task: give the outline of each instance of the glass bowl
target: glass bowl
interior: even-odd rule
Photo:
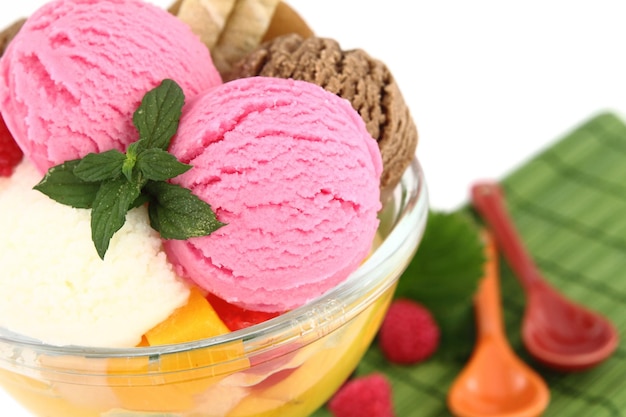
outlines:
[[[324,404],[353,371],[376,334],[395,290],[395,284],[417,249],[427,220],[428,206],[427,191],[419,162],[415,159],[387,200],[380,214],[379,241],[377,249],[345,282],[311,303],[264,323],[217,337],[182,344],[124,349],[106,349],[50,346],[0,332],[0,385],[35,416],[48,417],[306,417]]]

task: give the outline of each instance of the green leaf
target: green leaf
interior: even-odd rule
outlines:
[[[116,178],[119,176],[126,157],[123,153],[117,150],[111,150],[100,153],[91,153],[85,156],[78,164],[74,170],[74,174],[81,179],[88,182],[97,182]]]
[[[473,315],[471,314],[474,294],[483,275],[485,258],[484,243],[481,238],[479,226],[467,212],[461,211],[446,213],[431,211],[422,241],[416,254],[399,280],[395,297],[406,297],[414,299],[430,309],[442,329],[442,352],[446,352],[446,347],[460,354],[471,352],[473,339],[458,335],[460,331],[465,332],[468,325],[473,330]],[[458,343],[459,340],[467,340],[467,345],[445,346],[446,343]]]
[[[180,162],[172,155],[167,152],[171,138],[176,133],[184,102],[183,90],[173,80],[164,80],[160,85],[146,94],[134,115],[133,121],[139,132],[140,139],[128,145],[125,154],[116,150],[88,154],[84,158],[66,162],[50,169],[42,181],[34,187],[57,202],[79,208],[92,208],[91,223],[92,239],[100,257],[104,258],[112,237],[124,224],[127,212],[131,209],[148,203],[151,225],[166,239],[183,239],[207,235],[223,226],[217,219],[210,206],[186,189],[164,182],[189,170],[191,166]]]
[[[99,188],[101,184],[94,182],[87,182],[78,177],[74,172],[80,161],[81,160],[72,160],[51,168],[40,182],[34,186],[34,189],[41,192],[56,201],[62,204],[77,208],[91,208]]]
[[[159,148],[165,150],[169,147],[170,140],[176,132],[184,103],[184,94],[181,88],[174,81],[166,79],[157,87],[146,94],[143,99],[139,107],[134,114],[133,118],[133,122],[139,132],[142,149]]]
[[[100,188],[93,203],[91,218],[92,238],[99,256],[103,259],[113,235],[123,226],[128,210],[138,197],[141,191],[136,185],[130,182],[124,177],[118,177],[120,178],[102,183]]]
[[[146,187],[152,198],[149,204],[149,211],[151,226],[160,233],[164,239],[183,239],[208,235],[223,226],[225,224],[218,221],[210,206],[196,196],[188,189],[172,184],[164,182],[149,182]]]
[[[147,203],[149,203],[150,199],[150,195],[146,192],[142,192],[135,200],[130,206],[129,209],[131,209],[139,207]]]
[[[190,165],[179,162],[175,156],[159,148],[151,148],[140,153],[137,158],[137,167],[146,179],[156,181],[165,181],[175,177],[188,171],[191,167]]]
[[[122,166],[122,172],[124,176],[129,180],[127,181],[133,182],[133,174],[136,163],[138,150],[138,146],[139,142],[133,142],[127,147],[126,156]]]

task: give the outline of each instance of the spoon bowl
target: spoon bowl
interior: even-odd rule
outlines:
[[[454,382],[448,394],[448,405],[451,412],[458,417],[535,417],[541,415],[549,403],[549,390],[541,377],[516,356],[508,343],[504,332],[499,295],[497,257],[493,243],[487,243],[487,259],[485,275],[475,299],[478,333],[478,340],[469,362]]]
[[[595,366],[611,355],[618,343],[618,337],[612,326],[605,318],[594,312],[565,298],[551,287],[544,282],[537,282],[528,289],[528,298],[525,316],[522,327],[522,337],[530,354],[547,366],[562,371],[580,371]]]
[[[473,186],[471,192],[473,205],[490,227],[498,244],[512,269],[524,288],[527,300],[522,327],[522,340],[529,353],[536,359],[548,367],[562,371],[581,371],[597,365],[609,357],[618,346],[618,332],[609,320],[597,313],[569,300],[550,286],[542,276],[523,244],[506,209],[503,191],[497,183],[485,181],[477,183]]]

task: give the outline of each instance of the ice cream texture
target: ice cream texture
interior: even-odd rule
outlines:
[[[378,186],[383,163],[376,142],[369,134],[362,119],[347,101],[312,83],[268,77],[252,77],[225,83],[191,99],[184,110],[179,129],[169,150],[182,161],[193,166],[188,172],[172,180],[209,202],[225,226],[206,237],[165,241],[166,252],[180,274],[229,302],[257,311],[285,311],[299,306],[320,295],[344,280],[357,268],[370,250],[378,224],[377,213],[381,206]]]
[[[111,347],[134,346],[153,328],[186,303],[193,285],[246,311],[269,313],[268,317],[298,307],[319,296],[346,279],[370,252],[378,224],[377,213],[381,207],[379,186],[383,165],[381,154],[364,121],[348,101],[312,83],[271,77],[250,77],[223,84],[204,45],[171,14],[137,0],[53,0],[29,18],[19,31],[13,30],[6,40],[10,42],[0,62],[0,110],[26,157],[12,178],[0,181],[0,209],[4,216],[8,239],[2,242],[3,288],[4,298],[1,327],[50,343]],[[179,82],[188,100],[170,150],[180,161],[192,165],[192,170],[172,180],[208,202],[226,226],[209,236],[184,240],[161,240],[150,227],[144,207],[129,212],[126,226],[116,235],[104,263],[98,261],[89,237],[89,211],[60,205],[31,189],[44,170],[63,161],[114,148],[123,151],[138,136],[131,117],[143,95],[165,76]]]
[[[233,79],[254,76],[264,76],[297,79],[317,84],[349,101],[365,121],[369,133],[377,140],[383,159],[384,168],[381,178],[381,188],[385,193],[396,186],[414,156],[418,140],[418,131],[398,85],[389,68],[382,62],[361,49],[343,50],[337,40],[314,36],[303,37],[295,32],[273,38],[262,44],[240,60],[234,63],[230,72],[224,79]]]
[[[7,125],[26,155],[42,173],[52,166],[81,157],[90,152],[100,152],[112,149],[122,150],[137,137],[132,123],[132,114],[145,92],[166,78],[171,78],[179,84],[188,97],[222,82],[207,49],[186,25],[164,10],[139,0],[57,0],[46,4],[29,18],[9,45],[0,61],[0,109]]]
[[[53,345],[76,345],[106,347],[132,347],[140,343],[143,335],[189,301],[190,286],[175,273],[164,252],[160,237],[149,225],[147,212],[143,206],[128,213],[125,226],[115,235],[105,261],[96,256],[91,238],[89,210],[72,208],[55,202],[32,188],[50,166],[93,153],[113,149],[123,150],[139,136],[133,124],[133,113],[146,92],[167,77],[174,78],[190,97],[221,82],[207,49],[185,25],[166,11],[139,0],[57,0],[44,5],[22,25],[19,20],[3,37],[3,55],[0,61],[0,110],[13,137],[27,156],[10,179],[0,179],[0,229],[2,233],[0,296],[0,328]]]
[[[89,210],[72,208],[55,202],[31,188],[42,178],[32,164],[25,160],[10,178],[0,178],[0,228],[2,235],[0,246],[0,327],[54,345],[74,345],[109,347],[132,347],[139,343],[143,334],[165,319],[177,308],[185,304],[189,295],[189,287],[175,274],[164,253],[159,235],[148,224],[146,210],[142,207],[128,213],[126,224],[116,235],[104,262],[99,258],[91,242]]]

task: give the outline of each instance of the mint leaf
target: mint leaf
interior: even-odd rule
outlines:
[[[183,239],[208,235],[223,226],[224,223],[219,222],[208,204],[201,200],[188,189],[172,184],[164,182],[149,182],[146,187],[152,198],[149,204],[149,214],[152,227],[159,232],[164,239]]]
[[[91,218],[92,238],[99,256],[103,259],[112,237],[123,225],[125,221],[126,214],[131,206],[139,196],[142,191],[136,185],[130,182],[124,177],[119,177],[117,179],[103,183],[100,188],[93,203]]]
[[[91,208],[93,202],[100,187],[100,183],[87,182],[75,175],[74,170],[80,162],[80,160],[72,160],[51,168],[40,182],[34,186],[34,189],[41,192],[56,201],[62,204],[77,208]]]
[[[149,203],[150,199],[150,197],[147,192],[143,192],[143,189],[142,192],[135,200],[131,205],[129,208],[130,209],[136,208],[141,206],[147,203]]]
[[[74,169],[74,174],[81,179],[88,182],[95,182],[118,178],[126,157],[123,153],[117,150],[110,150],[102,153],[91,153],[85,156]]]
[[[151,148],[140,153],[137,158],[137,167],[146,179],[156,181],[165,181],[187,172],[191,167],[190,165],[179,162],[175,156],[159,148]]]
[[[207,235],[224,225],[216,217],[210,206],[186,189],[164,182],[189,170],[191,166],[180,162],[172,155],[167,152],[172,136],[176,133],[184,101],[182,89],[172,80],[164,80],[160,85],[146,94],[133,117],[133,121],[139,132],[139,140],[130,144],[124,153],[115,150],[88,154],[84,158],[70,161],[51,168],[43,179],[34,188],[60,203],[79,208],[91,208],[91,226],[92,238],[98,254],[103,260],[113,235],[124,225],[127,211],[148,203],[151,224],[166,239],[181,239]]]
[[[482,277],[485,259],[484,244],[481,238],[479,226],[467,212],[459,211],[448,213],[431,211],[423,237],[417,252],[398,282],[396,296],[412,298],[424,305],[433,313],[442,331],[442,351],[454,354],[464,354],[471,352],[473,339],[467,335],[459,336],[460,332],[464,332],[468,329],[473,332],[473,315],[471,314],[474,294]],[[465,339],[467,344],[458,343]]]
[[[136,164],[138,151],[138,146],[139,142],[132,142],[127,148],[126,157],[122,166],[122,172],[124,176],[129,180],[127,181],[133,181],[133,177],[134,169]]]
[[[139,107],[133,117],[133,122],[139,132],[142,149],[157,148],[167,150],[172,137],[176,132],[184,103],[184,94],[181,88],[172,80],[166,79],[156,88],[147,93],[144,97]]]

